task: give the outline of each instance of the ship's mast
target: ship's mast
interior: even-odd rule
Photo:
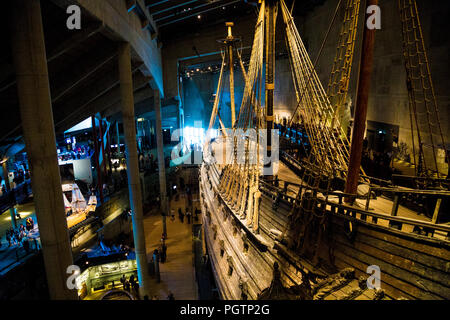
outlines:
[[[230,103],[231,113],[231,127],[233,128],[235,124],[236,120],[235,111],[235,106],[234,83],[234,72],[233,49],[233,44],[235,40],[235,39],[232,34],[232,28],[235,24],[232,22],[226,22],[226,25],[228,30],[228,34],[226,39],[225,42],[227,46],[229,61],[229,70],[230,92],[230,99],[231,105]]]
[[[375,28],[369,29],[366,25],[365,20],[366,22],[369,15],[366,13],[366,17],[364,21],[364,26],[359,76],[357,88],[357,93],[352,136],[347,179],[345,189],[345,193],[356,194],[360,174],[361,162],[366,120],[372,68],[373,64],[373,55],[375,39]],[[378,4],[378,0],[367,0],[366,12],[367,7]],[[346,201],[350,201],[353,199],[346,199]]]
[[[265,95],[266,117],[266,123],[267,155],[269,159],[271,158],[272,142],[271,136],[273,127],[273,114],[274,92],[275,55],[275,38],[276,22],[278,2],[277,0],[268,0],[265,13],[266,27],[266,68]],[[271,170],[272,163],[270,162],[265,165],[265,170]],[[265,172],[269,179],[270,179],[272,175]]]

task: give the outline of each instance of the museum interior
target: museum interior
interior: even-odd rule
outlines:
[[[0,53],[0,251],[0,300],[450,300],[450,94],[449,30],[450,2],[443,0],[16,0],[2,3],[0,30],[6,45]]]

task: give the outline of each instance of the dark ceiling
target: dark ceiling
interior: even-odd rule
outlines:
[[[41,6],[51,94],[55,127],[57,135],[77,123],[97,113],[103,114],[107,109],[120,101],[119,86],[119,79],[117,63],[117,42],[112,39],[109,31],[98,21],[91,19],[86,13],[84,22],[85,26],[80,32],[72,33],[68,29],[58,27],[65,24],[66,15],[62,9],[51,1],[42,1]],[[4,120],[0,128],[0,154],[11,145],[20,140],[22,132],[16,81],[13,63],[11,44],[14,40],[11,36],[9,10],[6,9],[0,13],[0,34],[7,44],[0,52],[0,113]],[[133,82],[136,95],[146,99],[152,96],[152,91],[149,85],[149,80],[141,70],[142,62],[133,59],[132,63],[133,73]],[[136,104],[140,101],[136,96]]]
[[[258,0],[158,0],[146,0],[146,4],[147,8],[158,28],[160,35],[160,40],[164,42],[185,35],[194,33],[199,30],[239,17],[246,16],[257,15]],[[326,0],[286,0],[287,5],[291,6],[295,1],[293,14],[297,16],[304,14],[316,6],[323,4]]]

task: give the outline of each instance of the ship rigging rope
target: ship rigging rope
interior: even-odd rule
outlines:
[[[284,1],[281,1],[282,12],[286,27],[287,42],[288,42],[294,78],[294,86],[298,96],[300,96],[296,110],[298,110],[303,123],[308,134],[315,158],[321,164],[330,172],[338,170],[345,175],[349,158],[348,143],[335,129],[331,127],[331,121],[334,111],[310,59],[289,11]],[[340,126],[339,120],[335,119],[339,128]]]
[[[344,20],[341,27],[338,42],[337,48],[327,90],[327,94],[334,109],[334,113],[332,123],[332,127],[335,128],[335,118],[338,118],[343,111],[347,96],[349,85],[350,76],[354,54],[354,50],[357,30],[360,4],[360,0],[347,0],[344,15]],[[341,119],[342,129],[342,134],[346,136],[346,130],[344,130],[348,124],[343,124]]]
[[[246,129],[255,125],[258,130],[260,122],[259,118],[261,113],[260,111],[261,107],[259,89],[262,87],[261,78],[263,62],[264,44],[264,38],[265,2],[263,1],[260,8],[257,21],[249,66],[245,79],[245,86],[241,105],[236,126],[238,128]],[[255,116],[257,122],[254,124]],[[238,55],[240,60],[241,58],[240,53]],[[241,68],[243,68],[243,64],[241,62]],[[244,68],[242,72],[246,72]]]
[[[339,0],[335,11],[328,29],[323,41],[319,50],[319,52],[315,60],[314,67],[315,68],[317,67],[318,61],[321,56],[324,47],[327,40],[333,24],[337,16],[339,8],[340,8],[341,4],[341,0]],[[288,126],[290,127],[291,126],[301,102],[303,97],[301,97],[298,102],[295,110],[294,111],[293,116],[292,116]],[[308,82],[309,83],[311,77],[309,77]]]
[[[398,4],[402,26],[403,48],[403,52],[407,77],[407,87],[408,91],[413,157],[417,176],[428,176],[430,171],[435,173],[440,178],[437,157],[437,141],[441,140],[442,148],[446,149],[445,141],[440,120],[438,107],[431,75],[417,4],[415,0],[398,0]],[[423,147],[427,145],[431,146],[432,155],[428,157],[428,161]],[[427,165],[430,161],[434,164],[431,166]],[[416,164],[416,153],[418,158],[418,164]],[[418,153],[416,150],[416,140],[418,147]],[[448,162],[448,152],[445,156]]]
[[[225,63],[225,55],[223,51],[221,52],[222,56],[222,61],[219,79],[218,83],[214,102],[212,111],[209,125],[208,129],[212,129],[214,125],[216,117],[218,113],[218,109],[220,98],[222,86],[223,74]],[[225,132],[224,130],[224,134],[226,134]]]
[[[248,207],[248,202],[252,202],[257,189],[259,177],[259,133],[258,129],[261,128],[262,120],[261,95],[263,82],[262,81],[262,75],[264,52],[264,48],[265,2],[263,1],[259,10],[257,23],[255,29],[255,33],[248,70],[245,70],[242,60],[241,52],[236,49],[238,58],[245,81],[245,86],[242,100],[238,116],[233,129],[233,137],[229,137],[223,141],[230,147],[234,141],[234,149],[231,165],[225,165],[225,172],[221,180],[221,189],[227,199],[232,198],[239,211],[244,212],[253,206]],[[256,137],[249,135],[245,148],[244,163],[237,161],[242,159],[242,155],[237,153],[237,140],[234,135],[237,128],[246,131],[247,128],[256,128]],[[248,192],[249,201],[238,201],[242,196],[243,192]],[[250,154],[255,158],[250,166]],[[248,217],[252,217],[254,213],[250,212]],[[249,181],[246,187],[245,181]]]
[[[343,22],[340,31],[337,49],[327,89],[327,95],[334,110],[331,120],[331,129],[341,130],[341,135],[344,139],[345,145],[349,144],[345,133],[340,125],[336,127],[336,120],[339,116],[339,112],[346,100],[346,96],[348,92],[349,80],[353,59],[359,12],[360,0],[347,0],[346,3]],[[302,213],[308,211],[318,218],[323,218],[323,213],[321,215],[304,207],[303,196],[308,189],[311,192],[316,192],[323,179],[323,167],[314,156],[313,152],[310,152],[308,158],[309,165],[305,166],[301,179],[301,186],[297,195],[295,203],[292,208],[290,215],[294,215],[296,210],[301,209]],[[315,62],[314,67],[316,66],[338,11],[341,4],[339,1],[334,15]],[[325,173],[327,186],[327,190],[329,190],[332,180],[336,172]],[[294,68],[291,68],[294,85],[296,80],[294,70]],[[289,55],[291,66],[296,62],[291,55]],[[311,72],[306,85],[308,85],[313,77]],[[299,99],[299,92],[296,91],[298,101],[302,100],[306,93]],[[328,197],[328,192],[324,195],[326,203]],[[289,49],[289,40],[286,38],[287,46]],[[287,225],[283,233],[283,236],[287,231]],[[317,205],[313,202],[313,208]],[[292,117],[291,122],[296,118]],[[317,203],[317,198],[313,201]]]

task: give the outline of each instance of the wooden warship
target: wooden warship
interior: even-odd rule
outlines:
[[[322,86],[301,40],[290,11],[284,1],[261,1],[249,67],[245,71],[239,51],[237,55],[245,81],[244,97],[237,118],[232,117],[232,128],[228,131],[219,117],[222,136],[204,145],[204,161],[200,168],[199,178],[205,243],[220,294],[223,299],[373,300],[384,299],[450,299],[450,225],[439,221],[448,213],[449,183],[439,173],[435,155],[440,138],[445,146],[440,126],[417,8],[414,0],[399,0],[410,101],[412,141],[419,150],[414,152],[417,171],[416,177],[396,176],[394,181],[385,181],[366,176],[360,166],[375,30],[364,29],[355,117],[351,144],[340,122],[339,111],[346,99],[355,43],[360,5],[360,0],[345,0],[345,13],[340,35],[338,49],[327,91]],[[278,10],[282,14],[298,104],[291,121],[298,117],[304,133],[286,128],[288,134],[281,135],[277,176],[261,173],[272,164],[262,162],[259,151],[261,142],[258,129],[256,138],[235,136],[233,132],[249,132],[251,127],[269,131],[274,127],[273,104],[275,53],[275,29]],[[226,63],[232,66],[233,38],[230,24],[229,29],[209,129],[213,128],[217,117]],[[417,205],[432,211],[431,221],[405,217],[403,213],[413,212]],[[379,267],[381,288],[368,286],[371,275],[367,273],[369,265]],[[302,157],[294,157],[288,150],[293,148],[304,148]],[[275,152],[270,138],[266,138],[267,152]],[[238,153],[238,143],[245,144],[245,152]],[[424,123],[419,110],[425,110],[428,118]],[[228,149],[221,157],[227,161],[217,161],[217,154]],[[266,73],[264,84],[262,75],[264,56]],[[261,101],[263,86],[265,91],[265,103],[263,108]],[[368,0],[367,5],[376,4],[375,0]],[[434,128],[429,124],[434,116]],[[408,181],[407,186],[396,181]],[[230,86],[234,86],[231,75]],[[423,148],[427,144],[433,148]]]

